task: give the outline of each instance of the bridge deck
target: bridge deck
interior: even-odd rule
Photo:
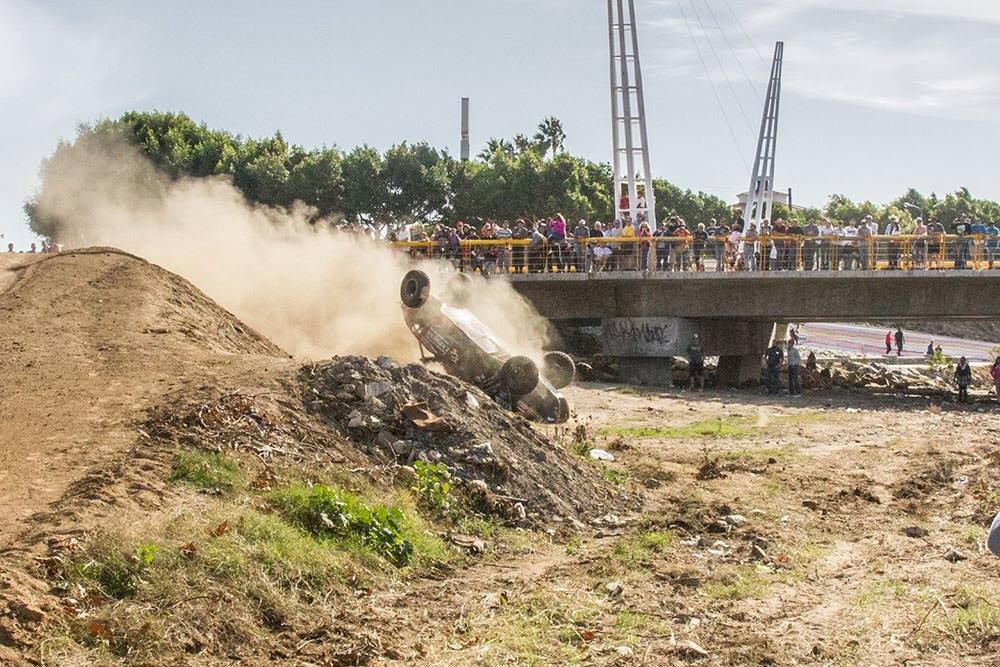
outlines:
[[[535,305],[542,315],[554,320],[629,317],[681,317],[711,319],[822,321],[861,321],[871,319],[939,319],[1000,318],[1000,271],[940,270],[911,271],[714,272],[692,273],[649,272],[531,274],[509,275],[513,287]]]

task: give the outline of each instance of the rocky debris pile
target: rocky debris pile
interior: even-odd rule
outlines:
[[[804,373],[803,384],[808,388],[818,388],[830,386],[845,388],[918,393],[947,392],[954,390],[954,365],[945,366],[928,364],[900,365],[887,365],[872,361],[854,359],[847,357],[838,357],[823,369]],[[988,369],[980,367],[973,367],[974,384],[992,385],[992,381],[988,376]]]
[[[304,368],[300,375],[307,385],[306,406],[309,412],[341,433],[372,459],[408,467],[418,460],[447,465],[462,494],[474,508],[518,524],[539,526],[564,520],[579,521],[604,514],[619,500],[604,486],[596,470],[546,438],[525,419],[501,407],[479,389],[456,378],[433,372],[419,364],[402,365],[385,356],[375,360],[351,355]]]

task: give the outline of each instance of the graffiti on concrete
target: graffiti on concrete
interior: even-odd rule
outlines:
[[[618,356],[653,357],[672,356],[682,354],[690,335],[690,323],[685,320],[677,318],[623,318],[603,321],[603,336],[607,354]],[[685,341],[683,346],[680,341]]]

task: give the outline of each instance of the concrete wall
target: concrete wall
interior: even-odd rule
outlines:
[[[872,319],[1000,318],[1000,271],[882,271],[878,272],[814,272],[643,274],[535,274],[510,276],[514,288],[535,305],[542,315],[552,320],[569,319],[659,318],[728,319],[763,322],[788,321],[861,321]]]

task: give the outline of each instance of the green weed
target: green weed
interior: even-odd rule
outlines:
[[[425,506],[442,513],[446,513],[452,508],[454,503],[451,493],[451,475],[447,466],[442,463],[429,463],[418,459],[414,464],[416,475],[416,480],[411,490],[416,494],[418,498]]]
[[[242,474],[237,462],[219,453],[195,450],[183,452],[177,456],[174,462],[170,481],[187,483],[199,489],[212,490],[216,489],[228,490],[242,482]]]

